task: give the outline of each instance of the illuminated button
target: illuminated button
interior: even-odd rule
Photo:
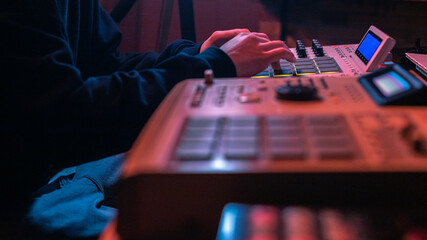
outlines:
[[[260,102],[261,99],[259,94],[257,93],[243,93],[238,96],[238,101],[241,103],[256,103]]]

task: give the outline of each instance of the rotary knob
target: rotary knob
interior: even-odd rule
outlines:
[[[292,85],[288,84],[288,85],[278,87],[276,90],[276,94],[277,98],[281,100],[296,101],[312,101],[321,100],[319,96],[318,95],[318,89],[312,86],[298,85]]]

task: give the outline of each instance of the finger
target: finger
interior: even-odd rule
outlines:
[[[270,39],[267,34],[263,33],[253,32],[252,34],[256,35],[256,36],[270,40]]]
[[[250,33],[248,34],[242,33],[241,35],[246,37],[247,38],[248,38],[259,43],[266,43],[270,41],[270,40],[261,34],[254,33]]]
[[[265,55],[269,61],[270,62],[275,62],[281,60],[279,59],[284,59],[290,62],[296,62],[296,59],[292,52],[289,49],[285,48],[277,48],[267,51],[264,52]]]
[[[218,31],[220,39],[221,38],[223,38],[230,39],[242,33],[245,34],[247,34],[251,32],[247,29],[231,29],[233,30],[222,31]]]
[[[261,43],[260,44],[260,45],[263,49],[265,51],[271,50],[277,48],[287,48],[285,44],[282,41],[278,40],[274,40],[276,41],[272,41]]]

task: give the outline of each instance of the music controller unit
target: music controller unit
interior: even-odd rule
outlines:
[[[285,60],[280,60],[280,63],[271,64],[267,69],[252,77],[255,78],[283,77],[299,76],[299,77],[316,75],[331,76],[356,76],[376,70],[386,59],[389,52],[395,44],[395,40],[374,26],[371,26],[365,34],[359,44],[338,45],[328,46],[322,46],[317,39],[313,39],[310,47],[306,47],[301,40],[297,40],[297,47],[290,49],[297,59],[296,63],[292,63]]]
[[[222,208],[229,202],[257,203],[287,205],[373,207],[386,206],[399,209],[405,206],[415,207],[417,211],[425,210],[427,186],[426,176],[427,168],[427,106],[380,106],[372,97],[373,92],[398,102],[395,98],[417,90],[411,88],[413,79],[406,81],[395,68],[362,78],[346,76],[324,76],[277,78],[215,79],[212,83],[210,78],[187,80],[177,85],[159,107],[143,130],[129,153],[123,169],[118,230],[123,239],[168,239],[195,234],[193,239],[211,239],[215,237]]]

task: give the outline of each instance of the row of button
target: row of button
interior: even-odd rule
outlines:
[[[344,118],[338,115],[319,115],[307,116],[287,115],[285,116],[271,116],[263,117],[249,116],[221,118],[217,117],[189,118],[177,145],[175,158],[183,160],[207,160],[219,155],[226,159],[257,159],[262,152],[261,143],[266,142],[265,150],[271,159],[306,159],[311,151],[321,159],[352,159],[356,154],[355,147]]]
[[[339,73],[343,71],[341,69],[335,60],[335,59],[328,57],[318,57],[320,58],[308,59],[297,59],[296,63],[291,63],[285,60],[280,60],[280,68],[273,69],[273,77],[278,77],[298,75],[316,74],[327,73]]]

